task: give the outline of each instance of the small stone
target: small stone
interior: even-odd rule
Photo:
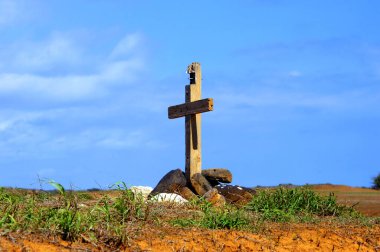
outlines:
[[[181,196],[177,194],[173,193],[160,193],[154,196],[150,199],[151,201],[160,202],[168,202],[181,203],[185,203],[189,201],[185,199]]]
[[[207,192],[212,189],[212,187],[206,178],[200,173],[197,173],[193,175],[190,180],[191,184],[198,195],[202,196]]]
[[[250,188],[237,186],[227,185],[223,185],[225,186],[216,186],[215,189],[217,189],[220,194],[224,196],[226,201],[231,204],[240,205],[244,205],[251,201],[253,197],[256,193],[256,191]]]
[[[185,187],[187,183],[184,173],[179,169],[177,169],[169,172],[162,178],[150,194],[149,197],[153,196],[160,193],[174,193],[178,192],[181,188]]]
[[[204,198],[213,205],[219,207],[225,205],[226,200],[225,199],[221,194],[219,194],[217,189],[213,188],[204,194]]]
[[[145,200],[147,199],[149,194],[151,193],[153,189],[152,187],[144,186],[133,186],[129,188],[135,195],[141,195]]]
[[[214,169],[208,169],[202,170],[202,175],[207,178],[206,179],[210,181],[210,183],[220,183],[218,182],[227,183],[231,183],[232,181],[232,174],[228,169],[216,168]]]

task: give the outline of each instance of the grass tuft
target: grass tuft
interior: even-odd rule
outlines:
[[[305,187],[288,188],[280,187],[273,190],[268,189],[259,191],[258,193],[246,207],[247,210],[261,214],[264,219],[273,221],[282,222],[294,220],[301,216],[302,218],[306,220],[312,216],[348,216],[352,217],[361,215],[351,207],[338,204],[335,196],[331,193],[327,196],[322,196],[313,191],[309,188]]]
[[[184,227],[188,227],[193,226],[211,229],[226,229],[243,230],[247,230],[255,228],[255,222],[251,215],[243,209],[240,209],[236,207],[231,205],[227,205],[223,208],[214,207],[208,202],[202,198],[191,202],[192,207],[198,207],[202,213],[199,218],[174,219],[170,222],[175,226]]]

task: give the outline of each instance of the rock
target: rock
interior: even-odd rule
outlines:
[[[210,181],[210,183],[220,183],[218,182],[227,183],[231,183],[232,181],[232,174],[228,169],[224,169],[218,168],[216,169],[208,169],[202,170],[202,174],[206,179]]]
[[[177,194],[173,193],[160,193],[154,196],[150,199],[151,201],[162,202],[170,202],[181,203],[185,203],[189,201],[185,199],[181,196]]]
[[[221,206],[225,205],[226,200],[225,199],[221,194],[219,194],[217,189],[215,188],[213,188],[204,194],[204,198],[213,205],[218,207]]]
[[[197,197],[188,187],[183,187],[179,190],[178,194],[180,195],[187,200],[189,200],[193,199]]]
[[[152,187],[144,186],[133,186],[129,188],[135,195],[141,195],[145,200],[147,199],[149,194],[151,193],[153,189]]]
[[[215,180],[208,180],[208,181],[212,187],[216,187],[217,186],[222,184]]]
[[[215,187],[221,195],[223,195],[228,203],[229,203],[237,205],[244,205],[251,201],[251,200],[256,193],[256,191],[252,189],[245,187],[236,186],[228,185],[219,185]]]
[[[149,197],[153,196],[160,193],[177,193],[182,188],[186,186],[187,182],[184,174],[180,169],[176,169],[169,172],[162,178],[150,194]]]
[[[202,196],[207,192],[212,189],[212,187],[206,178],[200,173],[196,173],[191,177],[190,181],[193,188],[198,195]]]

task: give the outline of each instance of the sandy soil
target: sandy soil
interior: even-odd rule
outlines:
[[[338,202],[350,206],[355,206],[353,207],[367,216],[380,216],[380,190],[376,190],[365,188],[352,187],[341,185],[315,185],[311,187],[314,190],[323,194],[328,194],[331,192],[337,196]]]
[[[256,234],[248,232],[224,230],[180,229],[174,228],[152,229],[147,227],[143,229],[141,235],[129,241],[129,246],[124,248],[118,248],[117,251],[157,251],[161,252],[166,251],[380,251],[380,226],[369,227],[356,227],[352,226],[338,227],[330,226],[326,225],[318,226],[307,224],[303,225],[299,224],[284,224],[282,225],[274,225],[268,228],[264,233]],[[70,243],[58,240],[53,240],[49,241],[30,235],[26,237],[18,237],[16,234],[9,237],[0,237],[0,243],[1,251],[34,251],[38,252],[47,251],[111,251],[115,250],[102,245],[98,246],[95,244],[80,242]]]

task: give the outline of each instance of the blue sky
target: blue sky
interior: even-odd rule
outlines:
[[[106,188],[115,182],[124,181],[129,185],[155,185],[162,176],[171,169],[184,168],[184,119],[168,120],[166,107],[184,102],[184,86],[188,84],[187,65],[195,61],[202,63],[203,77],[203,97],[214,97],[214,111],[203,115],[203,168],[225,167],[231,170],[234,176],[233,183],[246,186],[262,185],[320,183],[345,184],[355,186],[370,186],[372,177],[380,173],[380,34],[378,30],[380,1],[282,1],[278,0],[262,1],[110,1],[106,0],[78,1],[0,0],[0,148],[1,186],[26,187],[40,187],[39,179],[53,179],[68,187],[79,189],[98,187]]]

